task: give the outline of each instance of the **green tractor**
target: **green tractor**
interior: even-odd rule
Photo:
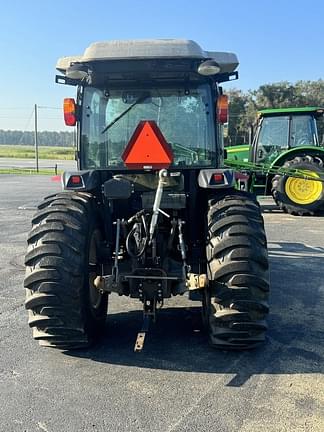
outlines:
[[[272,195],[278,206],[285,212],[296,215],[314,215],[324,208],[324,186],[322,181],[317,181],[324,176],[324,155],[323,138],[319,139],[317,124],[319,120],[323,120],[324,109],[316,107],[305,107],[301,108],[267,109],[259,112],[257,126],[251,145],[227,147],[227,160],[238,165],[249,167],[253,171],[246,188],[258,195]],[[304,173],[308,179],[280,173],[280,167],[285,169],[282,171]],[[313,176],[314,180],[308,178]]]
[[[223,349],[250,349],[264,342],[267,324],[269,285],[267,244],[260,207],[252,194],[235,189],[235,173],[223,165],[222,125],[227,122],[228,105],[220,84],[236,78],[238,62],[235,53],[206,52],[194,41],[172,40],[111,41],[92,44],[82,56],[61,58],[56,67],[61,73],[56,82],[77,87],[77,99],[64,99],[64,114],[66,125],[77,126],[77,151],[78,171],[63,173],[63,191],[45,198],[33,219],[25,262],[26,307],[29,312],[29,325],[33,330],[33,336],[43,346],[70,349],[88,346],[104,331],[109,296],[113,293],[138,299],[143,307],[143,324],[136,338],[135,351],[141,351],[151,321],[169,297],[187,293],[192,300],[201,301],[203,320],[211,345]]]

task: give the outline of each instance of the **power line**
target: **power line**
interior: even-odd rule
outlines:
[[[28,109],[29,111],[30,107],[30,106],[26,107],[0,107],[0,111],[1,109],[4,110],[26,110]]]
[[[38,108],[43,109],[52,109],[59,110],[63,109],[61,107],[57,107],[43,106],[38,106]]]
[[[44,119],[48,119],[46,120],[51,119],[62,119],[63,121],[63,117],[59,116],[61,117],[47,117],[39,116],[39,118],[43,120]]]
[[[0,114],[0,118],[3,119],[25,119],[29,117],[23,116],[24,117],[20,116],[16,117],[18,116],[1,116]]]
[[[0,107],[0,110],[25,110],[30,109],[30,106],[24,107],[9,107],[5,106],[7,107]],[[46,109],[62,109],[61,107],[57,107],[43,106],[38,106],[39,108]]]

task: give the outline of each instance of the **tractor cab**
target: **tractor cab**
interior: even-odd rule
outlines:
[[[323,116],[324,109],[315,107],[306,107],[304,108],[270,109],[263,110],[258,113],[258,120],[256,132],[250,150],[250,160],[257,163],[270,164],[278,158],[283,153],[293,149],[297,149],[302,150],[303,147],[319,147],[321,143],[318,135],[317,120]]]
[[[77,102],[68,99],[65,115],[67,124],[78,124],[78,156],[79,168],[83,170],[105,170],[114,171],[129,170],[130,166],[125,158],[126,150],[130,142],[134,142],[134,134],[140,134],[144,126],[149,134],[162,135],[166,142],[164,149],[169,155],[168,169],[195,169],[219,166],[223,151],[221,125],[227,121],[226,97],[222,95],[219,83],[238,78],[236,70],[238,63],[236,55],[229,53],[204,51],[194,41],[178,40],[142,41],[114,41],[92,44],[85,52],[83,56],[62,58],[58,61],[57,69],[64,74],[56,78],[58,83],[77,85],[79,89]],[[145,150],[133,167],[149,170],[161,165],[156,147],[142,145]],[[155,132],[150,127],[145,121],[150,123]]]

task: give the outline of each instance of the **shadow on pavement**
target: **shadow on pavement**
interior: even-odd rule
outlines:
[[[238,352],[226,352],[216,350],[208,346],[207,339],[203,331],[200,314],[200,308],[165,308],[160,311],[156,325],[152,325],[150,332],[147,336],[143,352],[139,353],[133,352],[136,335],[141,326],[142,315],[140,310],[136,311],[108,314],[106,334],[99,345],[88,350],[66,352],[66,355],[91,359],[98,362],[136,367],[174,371],[219,374],[234,374],[227,386],[241,386],[254,374],[285,374],[324,373],[324,279],[323,274],[324,248],[311,248],[299,243],[270,243],[269,248],[271,271],[271,298],[268,339],[265,345],[254,351]]]
[[[259,200],[260,206],[261,204],[262,213],[281,214],[289,216],[292,216],[282,210],[278,207],[274,201],[270,202],[271,197],[268,198]],[[324,209],[317,211],[315,216],[319,217],[323,217],[324,215]],[[302,216],[302,217],[311,217],[313,216],[309,216],[305,215],[307,216]],[[295,217],[300,218],[301,216],[294,216],[292,217]]]
[[[272,196],[268,195],[269,196],[259,196],[258,199],[260,205],[263,213],[280,214],[285,214],[288,216],[292,216],[280,209],[278,205],[275,202]],[[324,216],[324,208],[322,205],[322,208],[315,215],[320,217]],[[293,216],[299,218],[301,217],[299,216]],[[308,216],[302,216],[305,217],[310,217]]]

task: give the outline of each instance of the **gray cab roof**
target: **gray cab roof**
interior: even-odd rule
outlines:
[[[92,43],[85,51],[83,55],[75,56],[63,57],[58,60],[56,67],[61,73],[65,74],[67,69],[74,63],[88,63],[102,61],[141,59],[154,59],[158,58],[177,59],[214,59],[219,65],[221,69],[220,73],[231,73],[236,69],[239,63],[236,54],[225,52],[205,51],[195,42],[191,40],[179,39],[148,39],[146,40],[116,40]]]

